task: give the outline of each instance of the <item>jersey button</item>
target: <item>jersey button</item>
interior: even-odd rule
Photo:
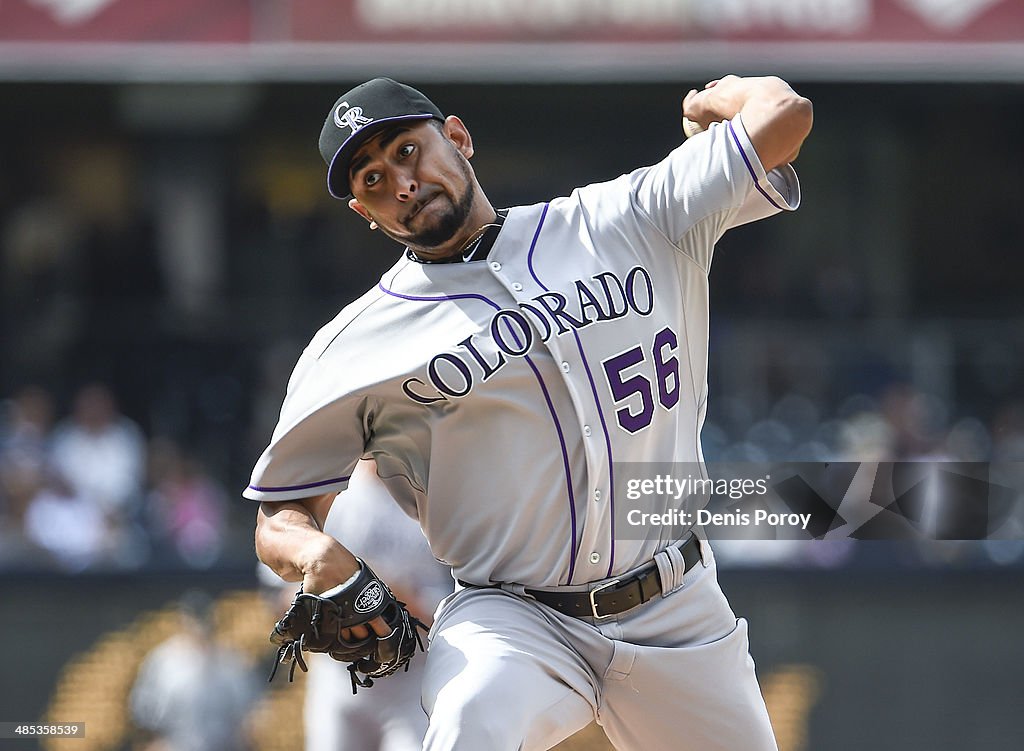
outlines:
[[[600,562],[601,557],[599,553],[593,552],[590,556],[590,561],[592,564],[596,564]]]
[[[595,490],[593,496],[594,500],[596,501],[600,501],[601,499],[601,491],[599,490]]]
[[[561,363],[561,368],[564,373],[569,373],[570,371],[570,364],[567,362],[562,361],[564,362]]]
[[[583,428],[583,432],[585,436],[591,436],[592,432],[592,431],[589,425],[585,425]]]
[[[501,264],[495,261],[490,263],[490,266],[493,271],[497,272],[501,270]]]
[[[517,282],[511,284],[511,286],[514,291],[518,292],[523,290],[523,285]]]

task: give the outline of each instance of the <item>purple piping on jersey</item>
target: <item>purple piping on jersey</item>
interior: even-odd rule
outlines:
[[[535,272],[533,266],[533,256],[538,239],[549,209],[550,203],[545,203],[541,216],[533,237],[531,243],[528,254],[528,268],[532,277],[537,284],[546,291],[550,290],[540,281]]]
[[[728,127],[731,134],[750,173],[754,180],[754,184],[757,189],[773,206],[781,211],[786,209],[778,205],[760,185],[757,175],[742,146],[733,126],[732,121],[728,121]]]
[[[574,567],[577,550],[577,525],[574,496],[566,441],[550,395],[539,370],[527,354],[524,359],[535,375],[546,402],[558,436],[561,448],[568,495],[571,524],[571,540],[568,581],[571,582],[574,572]],[[386,288],[381,281],[378,286],[381,291],[391,296],[410,301],[451,301],[463,299],[476,299],[484,302],[497,311],[501,310],[499,305],[483,295],[469,293],[465,294],[430,296],[415,296],[398,293]],[[518,346],[522,346],[514,332],[513,333]]]
[[[609,505],[611,525],[609,547],[611,552],[606,576],[610,577],[613,569],[615,556],[614,531],[615,522],[614,511],[614,487],[613,457],[610,436],[590,366],[577,331],[573,330],[574,338],[588,377],[594,399],[598,409],[599,418],[604,435],[608,460],[609,486]],[[528,267],[533,280],[546,292],[551,291],[539,279],[533,267],[533,253],[550,204],[545,204],[542,215],[533,239],[528,256]]]
[[[248,485],[249,489],[260,492],[278,492],[309,489],[349,481],[351,476],[346,476],[335,478],[317,482],[291,486],[258,486]]]

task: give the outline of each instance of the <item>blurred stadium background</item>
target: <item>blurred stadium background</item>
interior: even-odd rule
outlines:
[[[736,230],[721,241],[713,269],[711,399],[704,435],[707,459],[1024,461],[1024,138],[1024,1],[1003,0],[0,0],[0,614],[6,653],[0,666],[0,721],[87,722],[85,740],[0,740],[1,748],[142,749],[152,740],[133,722],[128,697],[145,654],[179,627],[176,603],[187,590],[206,590],[222,653],[233,644],[239,685],[271,664],[265,635],[273,618],[259,595],[251,536],[254,508],[238,495],[273,426],[291,364],[312,332],[389,267],[397,250],[327,196],[316,141],[326,108],[349,85],[381,73],[424,87],[445,111],[461,115],[475,135],[477,172],[495,205],[534,202],[658,159],[680,139],[678,103],[685,91],[723,73],[783,75],[815,102],[816,124],[798,163],[805,203],[798,215]],[[783,751],[1014,749],[1024,748],[1024,530],[1010,530],[1008,542],[722,544],[722,577],[735,609],[752,621],[752,648]],[[239,748],[300,749],[301,681],[246,698]],[[197,694],[225,716],[227,692],[209,683]],[[225,619],[226,608],[241,601],[253,609],[246,624]],[[574,748],[603,748],[599,740],[576,739]]]

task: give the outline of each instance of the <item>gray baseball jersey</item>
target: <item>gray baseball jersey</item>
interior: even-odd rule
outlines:
[[[272,441],[258,462],[244,496],[257,501],[291,500],[344,489],[359,458],[372,457],[395,500],[421,524],[435,556],[451,565],[458,579],[479,584],[502,582],[544,587],[590,582],[621,573],[650,560],[667,542],[653,530],[646,540],[616,539],[614,465],[619,462],[701,462],[700,436],[707,400],[708,274],[715,242],[731,227],[798,207],[800,187],[791,166],[764,173],[739,116],[683,143],[659,163],[545,203],[512,208],[485,262],[422,265],[403,257],[378,284],[317,333],[297,362]]]

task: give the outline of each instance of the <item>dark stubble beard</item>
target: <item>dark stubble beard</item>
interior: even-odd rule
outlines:
[[[465,159],[459,154],[459,166],[466,185],[465,191],[437,220],[434,225],[426,228],[419,232],[405,238],[407,244],[414,248],[433,249],[445,244],[452,240],[465,225],[476,197],[476,190],[472,171]]]

